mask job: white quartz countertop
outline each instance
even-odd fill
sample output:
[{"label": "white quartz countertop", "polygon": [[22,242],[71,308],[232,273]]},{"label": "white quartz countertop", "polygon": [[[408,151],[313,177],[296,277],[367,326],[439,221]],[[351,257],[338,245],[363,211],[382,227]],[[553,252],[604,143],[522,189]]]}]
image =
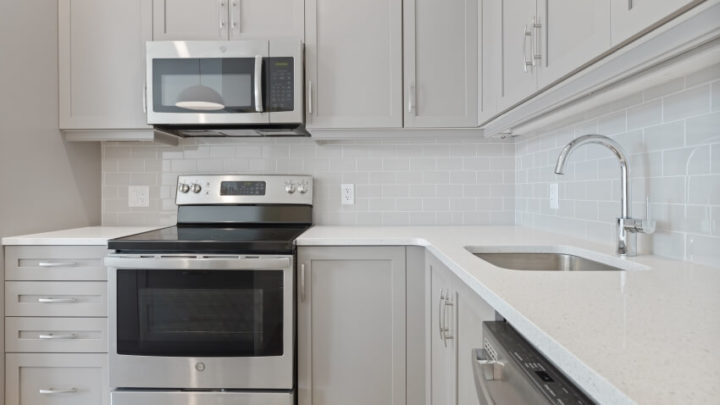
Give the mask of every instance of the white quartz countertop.
[{"label": "white quartz countertop", "polygon": [[41,233],[16,236],[6,237],[2,238],[2,245],[83,245],[87,246],[96,245],[107,245],[108,240],[120,237],[127,236],[159,228],[159,226],[149,227],[128,227],[106,226],[93,226],[63,230]]},{"label": "white quartz countertop", "polygon": [[[612,245],[599,245],[577,239],[520,227],[340,227],[316,226],[301,235],[297,241],[298,246],[396,245],[417,245],[426,247],[503,316],[520,332],[589,394],[602,404],[719,404],[720,398],[720,269],[646,255],[628,259],[615,258]],[[508,247],[529,246],[538,250],[550,246],[563,246],[594,259],[607,255],[636,269],[626,271],[552,272],[505,270],[479,259],[466,250],[464,246]]]}]

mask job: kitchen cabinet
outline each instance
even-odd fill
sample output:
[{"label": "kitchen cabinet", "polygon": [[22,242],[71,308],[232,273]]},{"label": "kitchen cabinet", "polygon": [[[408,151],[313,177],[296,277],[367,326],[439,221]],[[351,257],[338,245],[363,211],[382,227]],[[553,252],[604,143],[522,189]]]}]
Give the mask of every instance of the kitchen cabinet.
[{"label": "kitchen cabinet", "polygon": [[689,5],[702,2],[702,0],[698,1],[688,0],[611,0],[611,22],[612,44],[616,45],[634,36],[647,28]]},{"label": "kitchen cabinet", "polygon": [[406,401],[406,271],[404,247],[299,247],[298,255],[298,404],[303,405],[323,405],[338,404],[351,405],[384,404],[404,405]]},{"label": "kitchen cabinet", "polygon": [[403,6],[404,98],[404,127],[473,127],[477,125],[478,91],[478,0],[457,0],[446,2],[431,0],[405,0]]},{"label": "kitchen cabinet", "polygon": [[109,391],[107,385],[107,359],[105,355],[95,354],[57,354],[13,353],[6,356],[6,405],[109,405]]},{"label": "kitchen cabinet", "polygon": [[487,38],[488,41],[500,41],[501,45],[500,53],[502,57],[495,59],[501,64],[500,68],[495,68],[496,75],[495,79],[501,82],[498,99],[498,109],[504,109],[513,105],[532,94],[537,90],[559,79],[610,48],[610,0],[563,0],[550,2],[539,0],[503,0],[501,8],[495,7],[496,19],[502,21],[499,38]]},{"label": "kitchen cabinet", "polygon": [[153,0],[153,40],[235,40],[257,38],[282,37],[291,37],[302,39],[304,35],[304,0]]},{"label": "kitchen cabinet", "polygon": [[402,0],[366,0],[362,1],[348,0],[306,0],[305,7],[306,44],[305,48],[306,66],[306,121],[308,129],[367,128],[402,128]]},{"label": "kitchen cabinet", "polygon": [[431,304],[430,340],[431,364],[430,368],[431,380],[431,405],[458,405],[457,390],[458,353],[457,338],[458,328],[457,309],[459,298],[457,287],[458,286],[449,270],[432,257],[427,259],[431,282]]},{"label": "kitchen cabinet", "polygon": [[426,258],[427,270],[430,274],[430,299],[431,321],[429,326],[430,338],[431,365],[430,369],[431,405],[480,405],[475,386],[471,359],[472,349],[482,347],[482,322],[496,319],[494,309],[481,298],[435,257],[428,252]]},{"label": "kitchen cabinet", "polygon": [[109,0],[105,1],[85,0],[58,0],[58,16],[59,129],[134,129],[147,128],[144,109],[145,53],[144,42],[151,39],[151,4],[144,0]]},{"label": "kitchen cabinet", "polygon": [[109,394],[107,370],[107,296],[106,273],[102,260],[107,250],[105,246],[13,246],[5,246],[4,302],[5,306],[5,401],[6,405],[85,405],[109,405]]}]

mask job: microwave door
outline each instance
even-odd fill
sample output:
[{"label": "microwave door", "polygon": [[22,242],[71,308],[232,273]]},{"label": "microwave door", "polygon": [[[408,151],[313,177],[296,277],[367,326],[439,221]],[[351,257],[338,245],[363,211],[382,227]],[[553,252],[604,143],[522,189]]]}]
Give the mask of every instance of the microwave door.
[{"label": "microwave door", "polygon": [[148,123],[152,125],[224,125],[269,124],[270,119],[264,108],[263,75],[263,64],[268,54],[268,41],[243,41],[233,42],[167,41],[163,42],[151,42],[147,43],[148,61],[147,89]]}]

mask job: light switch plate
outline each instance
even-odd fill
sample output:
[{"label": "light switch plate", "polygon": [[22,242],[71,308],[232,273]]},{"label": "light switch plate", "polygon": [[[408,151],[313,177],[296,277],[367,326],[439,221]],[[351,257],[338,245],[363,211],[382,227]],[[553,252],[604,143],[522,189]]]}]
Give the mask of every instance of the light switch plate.
[{"label": "light switch plate", "polygon": [[354,205],[355,198],[354,197],[354,184],[341,184],[341,205]]},{"label": "light switch plate", "polygon": [[149,186],[128,186],[128,206],[131,208],[142,208],[149,207]]}]

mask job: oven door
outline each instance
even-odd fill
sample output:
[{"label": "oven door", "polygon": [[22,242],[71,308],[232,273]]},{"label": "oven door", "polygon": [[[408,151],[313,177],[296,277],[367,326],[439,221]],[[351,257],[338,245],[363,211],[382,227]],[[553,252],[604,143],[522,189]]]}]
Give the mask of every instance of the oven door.
[{"label": "oven door", "polygon": [[110,383],[112,387],[135,388],[234,389],[293,389],[294,347],[293,256],[261,256],[129,255],[119,254],[106,257],[106,264],[109,268],[110,336]]}]

